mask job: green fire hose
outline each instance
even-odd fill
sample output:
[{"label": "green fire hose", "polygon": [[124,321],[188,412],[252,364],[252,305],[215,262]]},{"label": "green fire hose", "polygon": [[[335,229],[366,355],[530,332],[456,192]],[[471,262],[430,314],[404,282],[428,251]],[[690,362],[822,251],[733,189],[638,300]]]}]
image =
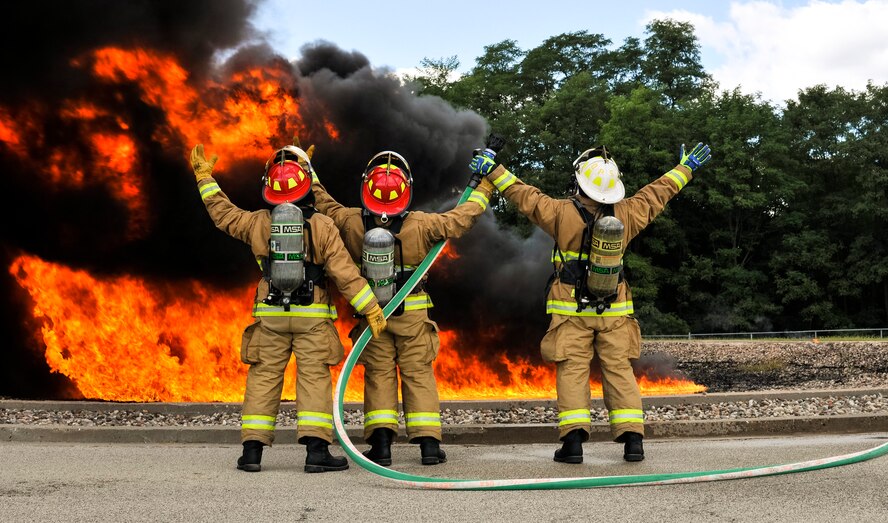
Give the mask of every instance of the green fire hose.
[{"label": "green fire hose", "polygon": [[[709,471],[617,476],[570,478],[543,478],[484,480],[434,478],[400,472],[379,465],[366,458],[354,445],[348,436],[343,423],[345,390],[349,379],[359,356],[371,337],[370,330],[365,328],[346,360],[334,391],[334,426],[340,443],[351,459],[366,470],[406,486],[417,488],[452,490],[526,490],[658,485],[715,481],[777,475],[817,470],[841,466],[864,461],[888,454],[888,443],[859,452],[832,457],[779,465]],[[389,317],[431,267],[445,245],[446,240],[438,243],[434,246],[406,283],[383,309],[385,317]],[[465,203],[472,191],[472,187],[467,187],[457,204]]]}]

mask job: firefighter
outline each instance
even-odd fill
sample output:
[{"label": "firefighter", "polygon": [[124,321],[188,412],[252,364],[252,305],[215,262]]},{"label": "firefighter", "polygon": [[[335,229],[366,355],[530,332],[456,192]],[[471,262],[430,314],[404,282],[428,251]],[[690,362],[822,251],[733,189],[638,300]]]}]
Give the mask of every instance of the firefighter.
[{"label": "firefighter", "polygon": [[[371,158],[361,178],[361,200],[364,208],[348,208],[335,201],[317,179],[312,185],[318,210],[333,219],[354,262],[362,266],[363,273],[384,305],[410,276],[436,243],[442,240],[459,237],[469,230],[487,207],[493,187],[489,181],[481,180],[466,202],[450,211],[438,214],[410,211],[414,181],[407,161],[395,151],[384,151]],[[441,434],[440,404],[432,365],[439,348],[438,327],[427,312],[433,305],[422,280],[406,298],[402,306],[389,317],[386,332],[368,343],[358,360],[364,367],[364,439],[372,447],[363,454],[380,465],[392,465],[391,445],[398,431],[398,382],[400,378],[407,437],[409,442],[420,444],[421,464],[432,465],[446,462],[446,453],[440,448]],[[369,276],[368,272],[386,270],[380,259],[388,262],[390,278]],[[388,248],[389,255],[373,253],[372,243]]]},{"label": "firefighter", "polygon": [[521,212],[555,240],[552,258],[554,273],[547,297],[547,313],[552,315],[549,327],[541,342],[542,358],[555,364],[560,439],[564,445],[553,455],[556,462],[579,463],[583,461],[582,442],[588,440],[591,428],[589,374],[592,357],[598,357],[601,367],[603,396],[614,441],[624,443],[624,460],[643,461],[644,417],[639,389],[630,362],[640,357],[640,328],[634,316],[631,292],[622,272],[622,257],[628,243],[650,223],[692,178],[692,173],[710,159],[710,148],[700,143],[689,152],[682,144],[678,165],[627,199],[618,166],[603,147],[587,150],[574,161],[575,193],[567,199],[556,199],[546,196],[538,188],[525,184],[502,165],[495,165],[493,151],[486,150],[475,156],[469,166],[474,173],[487,176],[504,197],[515,204]]},{"label": "firefighter", "polygon": [[342,361],[344,349],[332,321],[338,316],[327,289],[328,276],[357,311],[366,316],[374,337],[380,336],[386,324],[381,308],[366,280],[361,276],[349,257],[333,222],[313,209],[311,190],[312,171],[309,154],[294,146],[287,146],[275,152],[266,164],[262,192],[264,200],[275,208],[250,212],[240,209],[232,203],[211,175],[217,156],[207,161],[202,144],[192,150],[191,159],[200,195],[212,220],[218,228],[249,245],[263,273],[258,286],[253,307],[254,322],[244,330],[240,359],[249,366],[241,421],[243,454],[237,461],[237,469],[259,472],[263,446],[272,446],[286,367],[292,352],[297,362],[297,417],[298,442],[306,446],[305,472],[343,471],[349,467],[346,458],[331,456],[328,446],[332,441],[333,417],[332,387],[330,367]]}]

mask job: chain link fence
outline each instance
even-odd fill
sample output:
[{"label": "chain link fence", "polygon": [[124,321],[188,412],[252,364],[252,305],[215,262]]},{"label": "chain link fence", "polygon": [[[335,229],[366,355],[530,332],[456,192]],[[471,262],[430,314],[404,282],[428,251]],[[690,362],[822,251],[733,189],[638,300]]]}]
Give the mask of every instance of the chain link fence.
[{"label": "chain link fence", "polygon": [[859,329],[822,329],[791,331],[771,331],[716,333],[694,333],[665,335],[655,334],[644,334],[644,338],[648,340],[663,339],[750,339],[813,339],[823,337],[844,337],[863,338],[884,339],[888,331],[888,327],[881,328]]}]

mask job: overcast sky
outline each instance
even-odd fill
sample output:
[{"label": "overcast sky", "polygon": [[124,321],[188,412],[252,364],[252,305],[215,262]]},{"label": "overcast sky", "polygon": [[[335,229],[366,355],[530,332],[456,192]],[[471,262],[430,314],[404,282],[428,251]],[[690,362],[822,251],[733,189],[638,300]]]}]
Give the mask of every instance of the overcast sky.
[{"label": "overcast sky", "polygon": [[523,50],[535,47],[550,36],[582,30],[606,35],[617,47],[629,36],[644,38],[644,26],[653,19],[670,18],[693,23],[700,43],[703,64],[724,90],[740,86],[744,92],[759,92],[766,99],[778,102],[795,97],[798,89],[821,83],[863,90],[868,80],[880,85],[888,80],[888,0],[766,0],[705,1],[701,0],[626,0],[614,2],[550,0],[546,2],[521,0],[474,2],[451,0],[446,2],[319,0],[314,1],[268,0],[261,6],[253,21],[276,50],[289,58],[296,58],[302,45],[321,39],[367,55],[374,67],[387,67],[397,71],[415,68],[423,58],[459,57],[461,71],[470,70],[485,46],[507,39],[515,39]]}]

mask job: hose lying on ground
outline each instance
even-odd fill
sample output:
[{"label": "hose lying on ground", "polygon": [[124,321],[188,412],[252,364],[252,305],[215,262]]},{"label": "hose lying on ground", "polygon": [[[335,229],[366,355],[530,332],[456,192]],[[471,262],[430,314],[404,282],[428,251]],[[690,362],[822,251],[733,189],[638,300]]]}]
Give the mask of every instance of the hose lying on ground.
[{"label": "hose lying on ground", "polygon": [[[358,465],[371,472],[409,487],[450,490],[514,490],[555,489],[658,485],[715,481],[795,473],[836,467],[864,461],[888,454],[888,443],[855,453],[788,464],[724,470],[640,475],[569,478],[543,478],[480,480],[434,478],[400,472],[374,463],[357,450],[347,434],[344,425],[344,397],[347,384],[359,356],[370,339],[370,329],[365,329],[357,341],[345,362],[334,392],[334,426],[344,450]],[[440,253],[447,241],[441,241],[434,246],[406,283],[383,309],[385,317],[390,316],[429,269]],[[467,187],[458,203],[465,203],[473,189]]]}]

